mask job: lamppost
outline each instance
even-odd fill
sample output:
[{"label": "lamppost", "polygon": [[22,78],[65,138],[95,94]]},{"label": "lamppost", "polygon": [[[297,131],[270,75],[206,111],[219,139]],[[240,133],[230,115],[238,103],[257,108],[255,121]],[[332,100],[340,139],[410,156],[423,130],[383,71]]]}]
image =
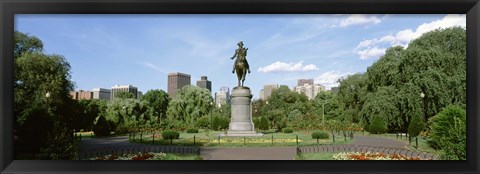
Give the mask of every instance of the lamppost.
[{"label": "lamppost", "polygon": [[[212,117],[213,117],[212,114],[212,110],[214,109],[211,109],[210,112],[210,127],[213,131],[213,124]],[[210,102],[210,106],[213,106],[213,102]]]},{"label": "lamppost", "polygon": [[47,93],[45,95],[46,98],[47,110],[50,111],[49,99],[51,95],[50,92],[47,91]]},{"label": "lamppost", "polygon": [[322,118],[322,125],[326,125],[324,124],[325,118],[324,120],[325,112],[325,107],[324,107],[327,102],[328,104],[328,101],[324,102],[326,103],[322,103],[322,109],[323,107],[322,111],[323,109]]},{"label": "lamppost", "polygon": [[[427,118],[426,117],[426,113],[425,110],[426,112],[425,105],[425,94],[422,92],[421,91],[420,97],[422,98],[423,106],[423,119]],[[419,138],[415,137],[416,143],[416,148],[418,148],[418,139]]]}]

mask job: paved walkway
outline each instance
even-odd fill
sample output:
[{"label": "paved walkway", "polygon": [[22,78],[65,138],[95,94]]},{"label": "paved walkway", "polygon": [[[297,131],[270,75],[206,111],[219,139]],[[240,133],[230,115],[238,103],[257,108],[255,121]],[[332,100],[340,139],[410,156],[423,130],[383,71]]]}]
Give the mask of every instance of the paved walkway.
[{"label": "paved walkway", "polygon": [[209,147],[205,147],[201,149],[201,155],[204,160],[294,160],[296,155],[296,147],[253,147],[231,148],[223,148]]},{"label": "paved walkway", "polygon": [[135,145],[135,143],[132,143],[128,141],[128,136],[117,136],[117,137],[97,138],[83,138],[79,144],[79,150],[82,151],[86,151],[90,150],[97,149],[114,146],[122,146]]},{"label": "paved walkway", "polygon": [[[398,140],[393,139],[389,138],[384,138],[371,136],[365,135],[355,135],[354,138],[354,143],[351,144],[357,145],[376,146],[386,147],[397,148],[402,148],[406,149],[407,144]],[[341,141],[343,140],[338,140]]]},{"label": "paved walkway", "polygon": [[[240,148],[218,147],[201,147],[201,155],[204,160],[293,160],[296,155],[296,147],[244,147]],[[98,138],[84,139],[80,142],[79,147],[80,151],[85,151],[115,146],[133,146],[139,144],[128,142],[128,136],[120,136],[118,137]],[[385,147],[406,149],[406,143],[393,139],[362,135],[354,135],[354,145],[379,146]],[[340,138],[338,141],[342,141]]]}]

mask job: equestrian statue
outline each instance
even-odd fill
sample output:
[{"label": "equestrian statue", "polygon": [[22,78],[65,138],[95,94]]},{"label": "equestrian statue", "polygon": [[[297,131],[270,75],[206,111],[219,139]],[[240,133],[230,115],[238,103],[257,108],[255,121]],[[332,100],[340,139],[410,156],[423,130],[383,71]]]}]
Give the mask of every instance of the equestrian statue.
[{"label": "equestrian statue", "polygon": [[[238,47],[235,51],[235,54],[231,57],[232,61],[235,57],[236,59],[234,63],[232,73],[237,73],[238,82],[238,86],[243,86],[247,72],[250,73],[249,65],[247,59],[246,60],[247,52],[248,48],[244,48],[243,46],[243,42],[241,40],[238,44],[237,42]],[[241,80],[241,84],[240,82]]]}]

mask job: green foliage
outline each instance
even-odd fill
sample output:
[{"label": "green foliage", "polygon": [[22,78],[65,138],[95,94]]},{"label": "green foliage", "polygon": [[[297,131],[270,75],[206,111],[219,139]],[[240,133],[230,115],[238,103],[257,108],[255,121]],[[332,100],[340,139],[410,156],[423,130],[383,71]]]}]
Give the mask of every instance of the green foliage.
[{"label": "green foliage", "polygon": [[457,150],[461,150],[461,147],[466,145],[464,141],[466,138],[466,113],[465,109],[459,106],[454,105],[450,105],[445,108],[439,113],[433,117],[431,119],[432,124],[430,125],[431,133],[429,144],[433,147],[439,149],[443,149],[442,142],[444,146],[446,142],[449,147],[446,148],[455,148],[455,145]]},{"label": "green foliage", "polygon": [[[374,115],[381,115],[386,123],[389,132],[407,132],[412,118],[416,115],[424,115],[424,122],[441,111],[447,105],[454,104],[464,106],[466,102],[466,38],[465,29],[460,27],[453,27],[445,29],[439,29],[426,33],[409,43],[408,48],[394,47],[387,49],[385,54],[368,68],[366,73],[350,75],[339,80],[340,85],[338,94],[332,101],[338,100],[338,115],[343,118],[338,120],[349,120],[353,123],[370,123]],[[420,97],[420,93],[424,93],[424,98]]]},{"label": "green foliage", "polygon": [[43,50],[43,44],[41,40],[35,36],[31,36],[27,34],[21,32],[15,31],[14,36],[14,40],[15,44],[14,49],[14,58],[18,58],[22,56],[22,54],[36,52],[42,52]]},{"label": "green foliage", "polygon": [[199,132],[198,129],[194,128],[189,128],[191,129],[187,129],[187,133],[198,133]]},{"label": "green foliage", "polygon": [[195,124],[195,127],[202,128],[209,128],[213,119],[211,116],[204,116],[200,118],[199,118]]},{"label": "green foliage", "polygon": [[134,99],[116,99],[109,102],[107,105],[106,119],[114,124],[111,128],[115,128],[117,126],[130,127],[139,129],[143,127],[150,127],[150,123],[154,122],[156,118],[148,115],[147,108],[143,103],[138,100]]},{"label": "green foliage", "polygon": [[425,125],[423,117],[419,114],[415,115],[414,115],[410,122],[408,129],[408,133],[411,137],[415,137],[419,135],[421,131],[422,132],[425,128]]},{"label": "green foliage", "polygon": [[466,124],[465,119],[464,119],[456,117],[454,119],[453,125],[449,127],[448,131],[451,134],[447,137],[442,137],[440,142],[438,143],[441,148],[440,153],[440,158],[444,160],[466,160]]},{"label": "green foliage", "polygon": [[213,105],[209,104],[214,102],[212,97],[209,90],[195,86],[187,85],[177,92],[175,97],[170,102],[167,110],[167,114],[170,120],[180,120],[190,127],[194,126],[197,119],[205,115],[209,114],[209,113],[213,108]]},{"label": "green foliage", "polygon": [[178,133],[180,132],[169,130],[164,130],[166,131],[162,131],[162,134],[161,132],[163,139],[171,140],[174,139],[179,139],[180,134]]},{"label": "green foliage", "polygon": [[267,130],[269,129],[268,122],[267,118],[265,117],[261,117],[258,127],[260,130]]},{"label": "green foliage", "polygon": [[215,116],[214,116],[212,125],[212,129],[218,131],[227,129],[229,127],[230,119],[228,117],[220,116],[222,115],[217,115]]},{"label": "green foliage", "polygon": [[[17,154],[26,153],[38,153],[36,158],[47,159],[62,159],[72,157],[75,152],[72,142],[73,137],[72,130],[81,127],[82,123],[78,122],[82,116],[75,102],[70,97],[69,93],[73,88],[70,73],[70,65],[63,56],[43,53],[43,44],[38,38],[19,32],[15,32],[14,63],[14,98],[13,110],[15,117],[14,125],[15,135],[18,139],[15,144]],[[63,154],[39,155],[40,151],[49,153],[52,148],[58,148],[58,152]],[[32,143],[31,140],[39,140]],[[48,92],[49,97],[45,96]]]},{"label": "green foliage", "polygon": [[95,125],[93,131],[96,136],[106,136],[110,135],[111,129],[105,117],[101,116],[97,118],[97,120]]},{"label": "green foliage", "polygon": [[373,119],[371,123],[370,122],[369,132],[373,134],[380,134],[385,133],[387,128],[386,125],[385,121],[379,116],[373,116]]},{"label": "green foliage", "polygon": [[126,91],[120,91],[115,93],[115,98],[126,99],[133,99],[137,97],[133,96],[135,95],[131,93]]},{"label": "green foliage", "polygon": [[278,89],[274,89],[271,95],[268,99],[268,104],[265,104],[261,111],[263,115],[267,117],[269,122],[270,122],[272,127],[278,130],[287,126],[288,114],[296,109],[300,114],[304,114],[313,111],[313,106],[311,102],[310,102],[305,94],[300,94],[296,92],[289,89],[288,86],[281,85]]},{"label": "green foliage", "polygon": [[291,128],[283,128],[282,131],[284,133],[293,133],[293,129]]},{"label": "green foliage", "polygon": [[311,134],[313,140],[314,139],[327,139],[329,138],[329,134],[327,132],[323,131],[318,131],[314,132]]},{"label": "green foliage", "polygon": [[156,89],[157,90],[150,90],[145,93],[141,99],[142,102],[145,102],[145,106],[147,106],[149,114],[154,118],[155,123],[166,122],[168,105],[170,101],[170,99],[165,91]]}]

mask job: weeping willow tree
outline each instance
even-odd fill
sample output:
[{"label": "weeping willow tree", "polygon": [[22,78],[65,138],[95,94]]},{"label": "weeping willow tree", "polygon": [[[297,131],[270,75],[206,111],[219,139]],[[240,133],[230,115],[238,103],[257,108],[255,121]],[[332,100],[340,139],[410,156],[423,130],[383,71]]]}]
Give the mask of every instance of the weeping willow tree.
[{"label": "weeping willow tree", "polygon": [[439,29],[426,33],[409,43],[407,49],[399,46],[387,49],[385,55],[369,67],[365,73],[352,75],[340,80],[339,91],[337,97],[340,112],[344,119],[351,119],[354,123],[358,122],[368,125],[374,117],[379,116],[387,120],[388,132],[406,132],[412,116],[421,115],[425,123],[449,104],[455,104],[465,108],[466,100],[466,36],[465,29],[461,27],[453,27],[445,29]]},{"label": "weeping willow tree", "polygon": [[193,86],[187,85],[177,92],[175,97],[171,100],[168,106],[167,113],[168,118],[173,127],[183,126],[190,127],[194,127],[196,120],[203,116],[208,114],[213,108],[213,105],[210,104],[213,103],[213,99],[211,96],[210,91],[206,89]]}]

